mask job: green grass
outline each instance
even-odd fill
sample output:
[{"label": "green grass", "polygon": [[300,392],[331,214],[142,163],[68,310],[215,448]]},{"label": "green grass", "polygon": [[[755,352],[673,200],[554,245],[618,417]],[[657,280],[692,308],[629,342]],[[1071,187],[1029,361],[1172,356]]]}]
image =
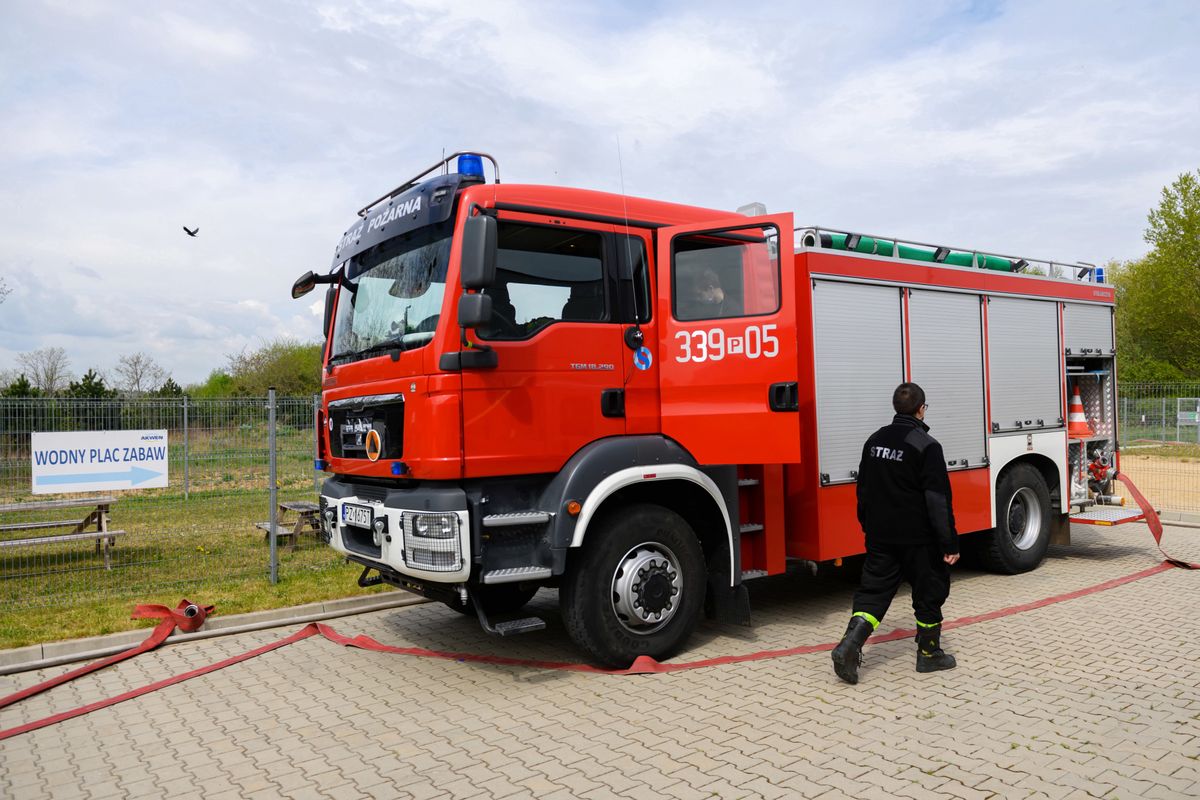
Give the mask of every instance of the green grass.
[{"label": "green grass", "polygon": [[[172,464],[170,488],[117,492],[108,528],[125,531],[111,551],[112,569],[108,571],[90,541],[0,550],[0,649],[153,626],[153,622],[129,620],[129,613],[138,602],[174,605],[183,597],[205,605],[215,605],[219,614],[233,614],[366,594],[355,582],[361,568],[345,563],[343,558],[308,533],[294,552],[279,547],[278,585],[269,583],[269,545],[255,523],[268,520],[270,510],[265,452],[229,449],[210,448],[203,458],[193,449],[189,469],[190,491],[184,496],[181,465]],[[281,453],[277,476],[278,500],[316,500],[310,459],[304,447],[293,447],[288,455]],[[83,508],[52,512],[12,512],[0,515],[0,524],[82,516]],[[28,477],[23,483],[8,483],[0,492],[0,502],[33,502],[41,498],[28,495]],[[5,532],[1,536],[21,539],[23,532]],[[0,463],[0,471],[14,463]]]},{"label": "green grass", "polygon": [[157,620],[133,620],[128,617],[137,603],[155,603],[174,607],[182,597],[204,605],[214,605],[217,614],[225,615],[265,610],[346,597],[377,593],[385,587],[359,588],[355,580],[361,568],[338,561],[328,565],[323,569],[281,576],[277,585],[271,585],[266,576],[246,576],[238,578],[202,580],[189,586],[145,592],[134,601],[123,598],[98,599],[57,607],[38,607],[0,614],[0,649],[92,636],[154,626]]},{"label": "green grass", "polygon": [[1122,453],[1129,455],[1160,457],[1185,462],[1200,460],[1200,444],[1170,444],[1158,442],[1132,441],[1126,443],[1122,449]]}]

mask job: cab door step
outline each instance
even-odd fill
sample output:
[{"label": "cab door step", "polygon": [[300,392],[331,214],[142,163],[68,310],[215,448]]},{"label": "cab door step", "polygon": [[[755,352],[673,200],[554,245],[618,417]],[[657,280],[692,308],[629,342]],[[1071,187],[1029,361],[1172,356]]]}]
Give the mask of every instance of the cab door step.
[{"label": "cab door step", "polygon": [[491,570],[482,574],[482,584],[496,584],[548,579],[553,576],[551,568],[538,566],[517,567]]},{"label": "cab door step", "polygon": [[553,518],[553,513],[541,511],[527,511],[523,512],[504,513],[487,515],[482,518],[482,526],[486,528],[540,524],[545,524]]},{"label": "cab door step", "polygon": [[546,628],[546,622],[537,616],[497,621],[493,623],[488,617],[480,602],[472,602],[481,626],[487,633],[500,636],[510,636],[539,631]]}]

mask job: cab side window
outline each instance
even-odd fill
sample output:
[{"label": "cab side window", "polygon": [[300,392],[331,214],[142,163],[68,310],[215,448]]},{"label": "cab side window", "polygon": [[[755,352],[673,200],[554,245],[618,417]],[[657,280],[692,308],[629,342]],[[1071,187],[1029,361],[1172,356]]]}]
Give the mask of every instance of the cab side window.
[{"label": "cab side window", "polygon": [[745,229],[728,235],[697,234],[681,236],[673,241],[672,293],[674,317],[682,322],[770,314],[779,309],[779,276],[778,233],[773,227]]},{"label": "cab side window", "polygon": [[596,232],[500,221],[498,228],[497,266],[495,284],[482,291],[492,297],[493,311],[489,324],[477,330],[481,338],[489,340],[524,340],[557,321],[594,322],[609,320],[608,301],[605,286],[602,234]]}]

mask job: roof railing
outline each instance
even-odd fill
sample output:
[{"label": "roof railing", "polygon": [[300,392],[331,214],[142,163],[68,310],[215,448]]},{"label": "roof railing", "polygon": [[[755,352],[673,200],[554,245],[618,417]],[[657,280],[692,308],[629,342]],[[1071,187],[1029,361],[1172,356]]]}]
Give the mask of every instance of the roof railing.
[{"label": "roof railing", "polygon": [[804,247],[836,250],[923,262],[1027,274],[1031,266],[1043,267],[1045,277],[1086,282],[1095,282],[1098,269],[1094,264],[1079,262],[1073,264],[1047,259],[1015,256],[963,247],[949,246],[899,238],[844,230],[814,225],[795,229],[797,244]]},{"label": "roof railing", "polygon": [[494,182],[499,185],[500,181],[498,163],[492,155],[478,151],[460,151],[443,158],[396,188],[373,201],[358,211],[358,217],[365,217],[368,211],[376,205],[397,195],[417,185],[424,177],[441,168],[444,174],[448,174],[449,163],[459,156],[466,155],[473,155],[485,158],[493,164]]}]

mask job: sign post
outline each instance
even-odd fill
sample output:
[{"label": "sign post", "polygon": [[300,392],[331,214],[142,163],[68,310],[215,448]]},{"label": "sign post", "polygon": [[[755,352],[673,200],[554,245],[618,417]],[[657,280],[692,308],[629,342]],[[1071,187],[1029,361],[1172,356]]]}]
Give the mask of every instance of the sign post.
[{"label": "sign post", "polygon": [[31,433],[32,494],[47,494],[156,488],[168,487],[168,430],[140,430],[136,431],[69,432]]}]

